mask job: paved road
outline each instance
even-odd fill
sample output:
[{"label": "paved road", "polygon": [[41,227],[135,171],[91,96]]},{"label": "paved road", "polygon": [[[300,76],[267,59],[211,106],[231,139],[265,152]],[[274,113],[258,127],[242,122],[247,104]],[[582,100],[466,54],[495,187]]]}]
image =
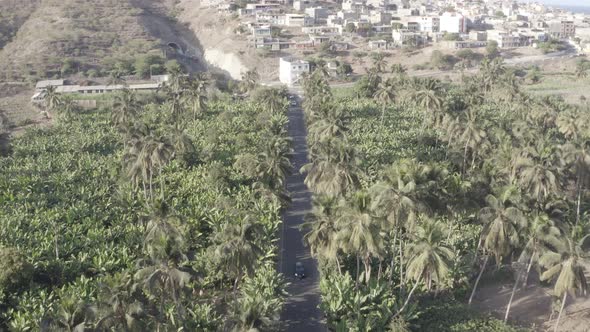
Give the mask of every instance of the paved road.
[{"label": "paved road", "polygon": [[[327,330],[322,319],[322,314],[318,306],[320,302],[319,277],[316,260],[311,257],[309,250],[303,243],[303,234],[298,228],[304,221],[304,216],[311,208],[311,195],[304,183],[305,176],[298,172],[301,166],[307,163],[307,154],[306,131],[303,110],[299,107],[291,107],[288,115],[289,119],[288,132],[293,141],[294,154],[292,160],[294,168],[293,174],[287,178],[287,190],[291,193],[292,203],[283,215],[284,226],[282,231],[281,242],[280,270],[288,279],[291,284],[287,290],[290,295],[287,299],[284,310],[281,317],[286,327],[285,331],[300,332],[323,332]],[[303,263],[307,277],[302,280],[293,278],[296,261]]]}]

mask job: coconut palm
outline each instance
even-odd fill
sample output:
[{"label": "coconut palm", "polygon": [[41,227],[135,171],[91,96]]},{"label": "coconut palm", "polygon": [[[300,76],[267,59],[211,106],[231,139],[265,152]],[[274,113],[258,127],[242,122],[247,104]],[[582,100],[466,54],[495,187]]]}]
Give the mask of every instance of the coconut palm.
[{"label": "coconut palm", "polygon": [[424,81],[424,83],[420,85],[420,87],[413,95],[413,99],[422,107],[426,110],[426,116],[424,117],[428,119],[427,123],[432,126],[438,126],[442,120],[443,100],[440,94],[442,89],[436,80],[429,79]]},{"label": "coconut palm", "polygon": [[518,231],[524,227],[526,220],[524,215],[515,205],[518,201],[516,195],[517,189],[514,187],[508,187],[502,191],[498,197],[489,194],[486,198],[487,206],[481,209],[479,213],[479,218],[484,225],[481,235],[481,242],[485,253],[484,260],[470,297],[469,304],[471,304],[473,298],[482,274],[485,269],[489,257],[488,252],[494,256],[496,265],[498,269],[502,262],[503,258],[510,254],[513,249],[519,244],[519,235]]},{"label": "coconut palm", "polygon": [[536,144],[521,152],[521,157],[513,161],[519,177],[519,185],[538,205],[542,207],[544,201],[546,201],[550,196],[558,193],[561,187],[559,181],[559,177],[564,160],[561,156],[560,151],[554,146],[543,140],[539,140]]},{"label": "coconut palm", "polygon": [[208,81],[204,77],[199,75],[189,80],[185,94],[185,98],[187,102],[190,106],[192,110],[193,114],[193,119],[197,119],[197,117],[205,111],[207,106],[207,94],[206,96]]},{"label": "coconut palm", "polygon": [[590,152],[588,148],[589,141],[583,141],[579,143],[566,143],[561,149],[564,153],[564,157],[569,170],[573,169],[573,174],[576,180],[576,226],[578,225],[580,220],[582,195],[590,179],[589,175],[590,173]]},{"label": "coconut palm", "polygon": [[354,148],[349,145],[345,140],[339,139],[330,139],[323,143],[317,143],[312,149],[312,162],[305,165],[300,169],[300,173],[307,173],[305,180],[305,184],[315,193],[333,195],[344,195],[351,190],[354,190],[359,184],[360,171],[358,167],[358,162]]},{"label": "coconut palm", "polygon": [[383,241],[379,224],[374,213],[371,209],[370,195],[364,191],[358,191],[352,195],[351,201],[341,200],[341,207],[338,220],[339,227],[339,231],[336,237],[345,252],[355,254],[357,259],[356,281],[358,286],[360,279],[360,262],[362,261],[364,265],[364,276],[367,283],[370,279],[371,273],[371,261],[372,257],[380,257],[383,249]]},{"label": "coconut palm", "polygon": [[262,231],[260,224],[254,223],[247,217],[240,220],[236,223],[228,222],[214,235],[214,240],[216,244],[214,254],[221,264],[234,279],[234,284],[233,289],[235,295],[240,282],[245,274],[250,275],[253,273],[259,258],[263,253],[258,244],[258,238]]},{"label": "coconut palm", "polygon": [[138,102],[135,93],[129,89],[125,88],[119,93],[114,97],[112,108],[112,120],[115,125],[119,127],[124,127],[133,122],[138,112]]},{"label": "coconut palm", "polygon": [[311,253],[314,257],[323,257],[335,260],[339,272],[341,273],[340,264],[338,258],[339,243],[336,239],[336,235],[338,231],[338,223],[337,206],[338,200],[336,196],[320,195],[316,195],[313,199],[313,206],[312,210],[306,217],[306,222],[302,227],[308,230],[304,235],[304,241],[309,246]]},{"label": "coconut palm", "polygon": [[51,85],[46,88],[44,98],[45,106],[48,111],[54,111],[62,103],[62,99],[61,95],[57,92],[57,88]]},{"label": "coconut palm", "polygon": [[583,262],[587,262],[588,256],[588,249],[590,249],[590,236],[587,235],[578,240],[574,237],[577,236],[566,230],[561,245],[555,248],[555,251],[548,251],[540,257],[540,265],[547,269],[541,275],[541,280],[555,280],[553,295],[561,299],[561,305],[558,317],[556,321],[554,331],[558,331],[560,319],[566,303],[568,295],[575,296],[578,292],[585,295],[588,289],[585,273],[585,267]]},{"label": "coconut palm", "polygon": [[440,289],[449,272],[449,265],[454,256],[452,250],[444,243],[447,236],[442,222],[425,218],[417,226],[415,232],[411,237],[411,241],[407,249],[408,253],[407,258],[408,262],[407,267],[407,276],[417,284],[424,281],[429,291],[432,289],[432,283],[435,282],[437,289]]},{"label": "coconut palm", "polygon": [[[536,213],[529,217],[524,238],[526,242],[516,265],[516,278],[510,298],[507,307],[504,320],[506,322],[508,318],[513,298],[520,281],[524,276],[523,286],[526,287],[529,274],[533,263],[538,262],[541,255],[550,247],[555,247],[559,245],[560,232],[548,215],[541,213]],[[526,263],[526,271],[524,268]]]},{"label": "coconut palm", "polygon": [[478,151],[488,146],[488,142],[487,134],[479,120],[477,113],[471,110],[465,114],[465,120],[456,122],[460,127],[460,132],[459,141],[463,146],[463,172],[466,173],[467,161],[467,156],[470,151],[472,157],[472,168],[474,166],[476,155],[482,151]]},{"label": "coconut palm", "polygon": [[382,126],[384,122],[385,112],[387,107],[394,103],[395,99],[395,84],[393,79],[388,79],[380,83],[377,90],[374,95],[375,98],[382,108],[381,122]]}]

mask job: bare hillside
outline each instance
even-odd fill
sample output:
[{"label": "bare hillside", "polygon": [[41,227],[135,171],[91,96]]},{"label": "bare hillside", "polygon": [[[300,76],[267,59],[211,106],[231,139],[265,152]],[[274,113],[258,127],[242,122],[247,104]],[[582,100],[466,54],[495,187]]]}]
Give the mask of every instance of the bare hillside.
[{"label": "bare hillside", "polygon": [[[199,46],[191,33],[174,19],[175,12],[174,1],[162,0],[41,0],[29,1],[30,15],[26,16],[20,15],[10,27],[17,32],[0,51],[0,80],[28,79],[32,81],[39,78],[59,76],[66,62],[74,72],[83,72],[91,70],[107,71],[118,65],[123,66],[133,61],[136,56],[150,52],[164,52],[167,44],[173,42],[184,46],[189,43],[192,49],[198,50]],[[15,5],[15,0],[0,0],[2,16],[20,12],[20,5]]]}]

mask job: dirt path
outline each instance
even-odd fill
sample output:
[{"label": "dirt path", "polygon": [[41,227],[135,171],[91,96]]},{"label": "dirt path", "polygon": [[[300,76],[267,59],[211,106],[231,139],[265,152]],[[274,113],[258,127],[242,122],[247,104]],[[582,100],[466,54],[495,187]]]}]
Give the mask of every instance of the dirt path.
[{"label": "dirt path", "polygon": [[[303,235],[299,228],[304,221],[305,214],[311,209],[311,194],[304,183],[305,175],[298,172],[301,166],[307,163],[307,154],[306,131],[303,110],[299,107],[291,107],[288,113],[289,121],[288,132],[293,141],[294,152],[292,160],[295,172],[287,178],[287,190],[291,193],[292,202],[283,215],[284,224],[281,237],[280,264],[280,271],[289,279],[290,285],[287,290],[290,295],[287,299],[281,319],[286,324],[286,331],[299,332],[313,332],[326,331],[325,325],[322,320],[322,314],[318,306],[320,302],[319,281],[319,274],[316,260],[311,257],[309,250],[303,243]],[[301,280],[293,278],[295,265],[298,261],[303,263],[307,277]]]},{"label": "dirt path", "polygon": [[[552,308],[552,288],[548,287],[541,287],[538,282],[538,277],[532,275],[532,280],[526,289],[520,289],[516,291],[510,314],[510,322],[526,327],[530,327],[535,331],[553,331],[557,313],[550,319]],[[474,308],[482,312],[490,313],[500,319],[503,319],[508,301],[512,290],[512,284],[490,284],[482,287],[476,294],[474,301]],[[576,332],[590,332],[590,298],[586,297],[579,297],[575,299],[569,297],[567,304],[561,319],[559,331]]]}]

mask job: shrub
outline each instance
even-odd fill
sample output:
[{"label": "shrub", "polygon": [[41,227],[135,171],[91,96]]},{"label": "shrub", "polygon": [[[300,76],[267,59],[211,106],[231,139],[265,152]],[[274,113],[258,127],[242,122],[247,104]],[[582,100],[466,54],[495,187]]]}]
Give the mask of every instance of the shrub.
[{"label": "shrub", "polygon": [[34,270],[32,265],[28,262],[20,251],[14,248],[0,248],[0,295],[5,292],[5,294],[18,292],[30,283]]}]

